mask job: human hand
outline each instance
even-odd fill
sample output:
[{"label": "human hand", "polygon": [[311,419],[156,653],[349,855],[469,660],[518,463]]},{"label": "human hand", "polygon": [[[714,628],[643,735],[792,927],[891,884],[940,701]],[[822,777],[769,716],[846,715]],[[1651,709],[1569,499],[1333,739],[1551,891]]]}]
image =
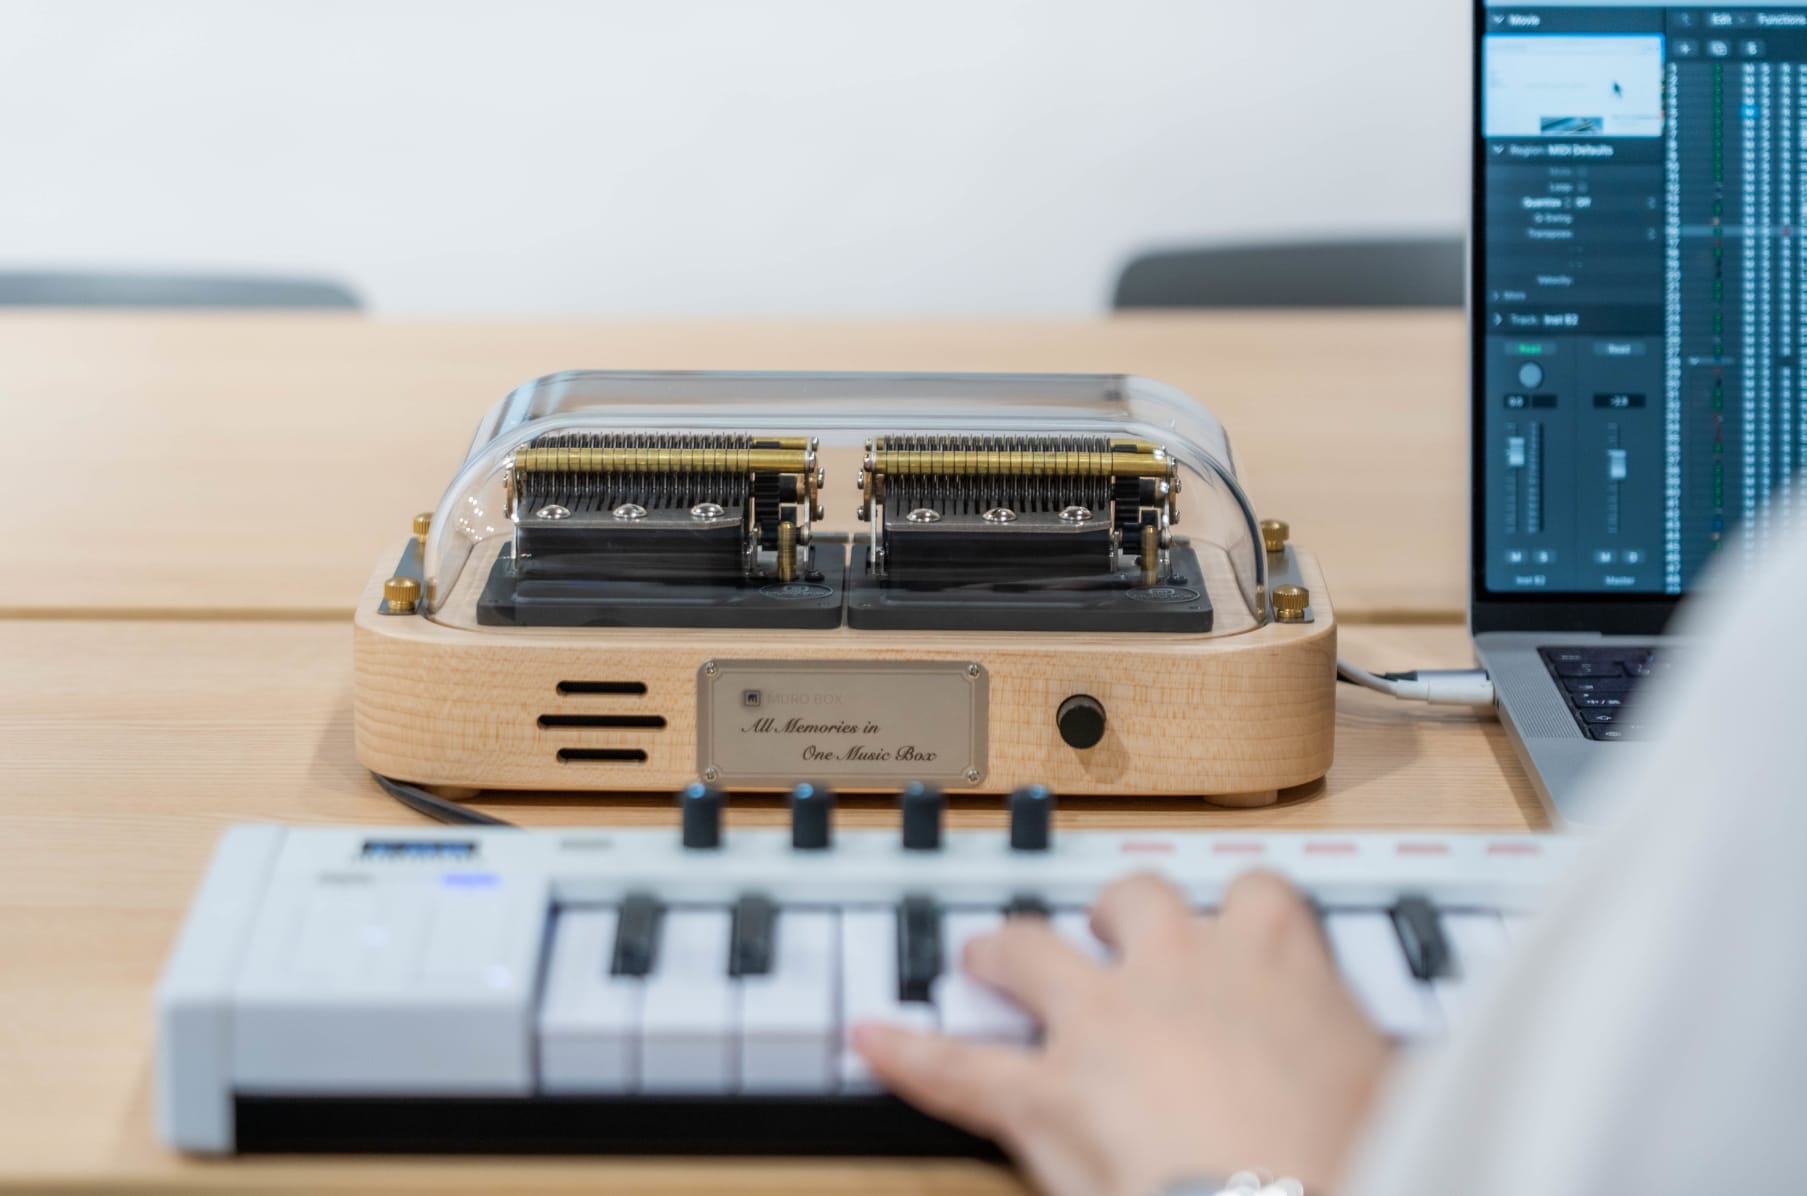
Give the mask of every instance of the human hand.
[{"label": "human hand", "polygon": [[1114,963],[1100,966],[1038,918],[1012,918],[1004,930],[969,943],[964,969],[1024,1007],[1043,1027],[1043,1043],[1034,1049],[970,1042],[873,1023],[856,1027],[853,1043],[888,1087],[927,1112],[998,1140],[1044,1191],[1059,1196],[1147,1196],[1184,1177],[1221,1177],[1250,1166],[1296,1176],[1315,1194],[1335,1183],[1391,1060],[1391,1046],[1368,1020],[1340,979],[1311,908],[1291,885],[1270,873],[1251,873],[1233,883],[1216,918],[1198,918],[1173,886],[1151,875],[1133,876],[1105,890],[1092,914],[1093,931],[1115,952]]}]

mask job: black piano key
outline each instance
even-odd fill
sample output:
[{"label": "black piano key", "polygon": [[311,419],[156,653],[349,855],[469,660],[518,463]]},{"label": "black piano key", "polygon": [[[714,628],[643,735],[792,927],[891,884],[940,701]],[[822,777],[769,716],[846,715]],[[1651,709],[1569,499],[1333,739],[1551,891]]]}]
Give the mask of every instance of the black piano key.
[{"label": "black piano key", "polygon": [[625,897],[620,908],[610,970],[613,975],[645,977],[652,971],[656,960],[659,932],[663,910],[657,899],[647,893],[630,893]]},{"label": "black piano key", "polygon": [[943,969],[942,927],[940,910],[932,899],[924,896],[907,896],[898,909],[898,969],[899,1001],[929,1002],[931,986]]},{"label": "black piano key", "polygon": [[1047,920],[1051,915],[1052,911],[1045,901],[1039,897],[1031,894],[1019,894],[1012,897],[1003,910],[1006,918],[1031,917]]},{"label": "black piano key", "polygon": [[776,928],[776,908],[770,899],[759,895],[747,895],[740,898],[733,909],[728,971],[731,977],[759,976],[771,974]]},{"label": "black piano key", "polygon": [[1437,913],[1430,903],[1421,897],[1408,896],[1400,899],[1391,912],[1393,923],[1410,969],[1417,980],[1426,981],[1451,976],[1453,972],[1451,951],[1441,929]]}]

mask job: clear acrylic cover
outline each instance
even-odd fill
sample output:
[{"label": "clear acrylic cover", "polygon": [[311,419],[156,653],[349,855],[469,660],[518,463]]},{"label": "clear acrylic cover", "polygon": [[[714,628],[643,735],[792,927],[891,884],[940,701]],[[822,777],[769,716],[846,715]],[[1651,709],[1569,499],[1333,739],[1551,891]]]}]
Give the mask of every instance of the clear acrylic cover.
[{"label": "clear acrylic cover", "polygon": [[423,557],[427,616],[449,626],[515,633],[551,628],[642,626],[843,626],[916,630],[1125,630],[1230,635],[1265,623],[1266,562],[1255,512],[1238,482],[1225,429],[1202,405],[1163,383],[1133,376],[772,373],[576,372],[551,375],[517,388],[484,416],[463,466],[435,510]]}]

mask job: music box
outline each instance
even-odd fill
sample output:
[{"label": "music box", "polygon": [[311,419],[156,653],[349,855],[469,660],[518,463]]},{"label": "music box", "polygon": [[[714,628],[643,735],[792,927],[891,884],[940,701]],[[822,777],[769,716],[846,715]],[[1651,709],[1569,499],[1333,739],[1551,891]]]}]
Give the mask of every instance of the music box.
[{"label": "music box", "polygon": [[698,778],[743,790],[783,790],[802,777],[857,792],[919,781],[985,794],[1041,782],[1073,795],[1199,795],[1219,804],[1258,805],[1327,771],[1333,748],[1335,623],[1316,560],[1288,542],[1285,524],[1259,521],[1239,482],[1225,431],[1203,407],[1170,387],[1133,376],[650,373],[568,372],[536,380],[508,395],[484,417],[466,460],[435,508],[374,572],[356,610],[356,737],[359,760],[378,773],[419,784],[463,788],[629,791],[670,789]]}]

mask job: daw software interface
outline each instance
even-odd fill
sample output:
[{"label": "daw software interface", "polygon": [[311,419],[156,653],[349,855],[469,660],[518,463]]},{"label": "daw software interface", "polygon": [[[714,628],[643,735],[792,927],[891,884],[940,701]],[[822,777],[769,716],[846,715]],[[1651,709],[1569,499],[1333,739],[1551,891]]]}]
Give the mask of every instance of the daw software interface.
[{"label": "daw software interface", "polygon": [[1807,507],[1791,478],[1807,455],[1807,273],[1807,7],[1600,4],[1484,5],[1478,65],[1477,229],[1486,233],[1475,262],[1476,384],[1482,586],[1495,594],[1679,594],[1717,553],[1756,555]]}]

